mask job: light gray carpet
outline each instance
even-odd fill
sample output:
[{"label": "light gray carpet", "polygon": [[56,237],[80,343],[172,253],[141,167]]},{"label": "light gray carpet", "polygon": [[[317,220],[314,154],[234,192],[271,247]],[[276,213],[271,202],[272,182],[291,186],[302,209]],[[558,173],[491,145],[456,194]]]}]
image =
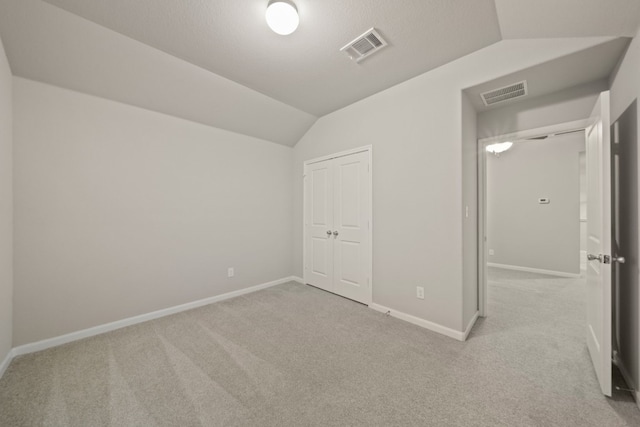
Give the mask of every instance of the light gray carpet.
[{"label": "light gray carpet", "polygon": [[361,305],[311,287],[290,283],[238,298],[15,359],[0,382],[0,425],[5,426],[155,426],[347,426],[609,426],[640,425],[640,412],[627,394],[617,393],[612,400],[602,397],[588,358],[582,324],[584,317],[583,284],[578,280],[493,273],[490,285],[490,317],[479,321],[467,342],[461,343],[376,312]]}]

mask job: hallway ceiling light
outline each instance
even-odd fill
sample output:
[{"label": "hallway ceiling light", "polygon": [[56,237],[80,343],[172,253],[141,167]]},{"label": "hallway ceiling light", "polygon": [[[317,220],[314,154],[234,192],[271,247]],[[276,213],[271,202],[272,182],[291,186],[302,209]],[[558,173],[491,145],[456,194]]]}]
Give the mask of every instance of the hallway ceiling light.
[{"label": "hallway ceiling light", "polygon": [[270,28],[276,33],[282,35],[288,35],[294,32],[297,28],[299,24],[299,18],[297,9],[294,3],[288,0],[271,0],[268,5],[265,17]]},{"label": "hallway ceiling light", "polygon": [[504,142],[500,143],[497,143],[489,145],[486,147],[486,151],[495,155],[498,155],[503,152],[506,151],[512,147],[513,143],[511,142]]}]

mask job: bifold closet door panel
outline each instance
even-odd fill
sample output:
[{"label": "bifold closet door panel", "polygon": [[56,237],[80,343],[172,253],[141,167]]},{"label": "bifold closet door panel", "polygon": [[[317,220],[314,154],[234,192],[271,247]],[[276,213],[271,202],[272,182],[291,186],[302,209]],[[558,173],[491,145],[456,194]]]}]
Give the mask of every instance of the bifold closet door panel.
[{"label": "bifold closet door panel", "polygon": [[333,234],[334,228],[333,220],[334,210],[333,182],[334,178],[332,159],[307,166],[305,184],[306,203],[305,212],[306,242],[306,255],[305,259],[306,279],[308,284],[333,292],[333,280],[334,238]]},{"label": "bifold closet door panel", "polygon": [[363,152],[333,159],[333,186],[334,212],[333,216],[334,242],[333,268],[334,280],[334,292],[351,299],[368,304],[370,297],[369,282],[368,278],[370,269],[369,262],[370,197],[369,190],[369,177],[370,169],[368,152]]}]

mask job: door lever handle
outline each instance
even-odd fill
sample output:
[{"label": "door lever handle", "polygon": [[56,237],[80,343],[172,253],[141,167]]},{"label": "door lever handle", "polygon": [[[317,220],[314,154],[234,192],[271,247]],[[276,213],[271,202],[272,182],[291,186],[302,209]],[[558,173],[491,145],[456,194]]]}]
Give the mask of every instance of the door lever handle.
[{"label": "door lever handle", "polygon": [[587,259],[590,261],[597,260],[601,262],[602,262],[602,255],[596,255],[598,256],[591,254],[587,254]]}]

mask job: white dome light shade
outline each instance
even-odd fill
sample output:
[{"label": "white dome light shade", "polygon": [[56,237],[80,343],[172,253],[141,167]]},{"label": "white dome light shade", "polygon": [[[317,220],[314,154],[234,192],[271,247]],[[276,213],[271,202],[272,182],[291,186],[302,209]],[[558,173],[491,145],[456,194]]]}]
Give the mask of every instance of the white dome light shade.
[{"label": "white dome light shade", "polygon": [[512,147],[513,143],[511,142],[505,142],[501,143],[498,143],[489,145],[486,147],[486,151],[494,154],[498,154],[503,152],[506,151]]},{"label": "white dome light shade", "polygon": [[288,35],[294,32],[297,28],[299,24],[299,18],[297,10],[295,6],[292,2],[285,0],[276,0],[269,3],[266,13],[266,20],[270,28],[276,33],[282,35]]}]

